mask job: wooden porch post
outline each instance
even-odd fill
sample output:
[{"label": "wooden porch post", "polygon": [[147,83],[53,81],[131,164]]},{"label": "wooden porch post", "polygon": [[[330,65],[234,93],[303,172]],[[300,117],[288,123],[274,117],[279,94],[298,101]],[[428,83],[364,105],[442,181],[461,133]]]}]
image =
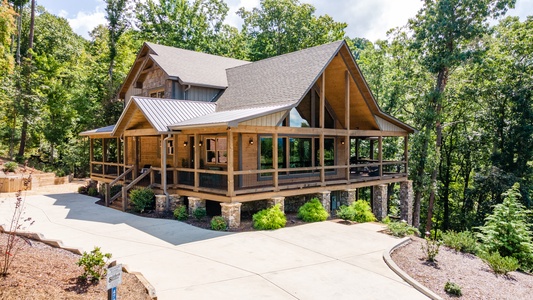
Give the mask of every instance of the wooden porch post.
[{"label": "wooden porch post", "polygon": [[173,156],[173,184],[176,185],[178,184],[178,171],[174,168],[177,168],[178,164],[178,153],[177,149],[178,145],[178,135],[174,134],[173,137],[173,145],[174,149]]},{"label": "wooden porch post", "polygon": [[106,172],[106,164],[105,164],[107,161],[107,139],[105,138],[103,138],[101,139],[102,143],[102,171],[105,178]]},{"label": "wooden porch post", "polygon": [[[128,139],[126,136],[123,136],[123,149],[124,147],[123,154],[123,166],[124,164],[123,172],[127,171],[126,170],[126,167],[128,159]],[[124,182],[126,182],[126,178],[124,178]]]},{"label": "wooden porch post", "polygon": [[382,136],[379,136],[378,139],[378,150],[379,170],[379,176],[382,177],[383,175],[383,171],[382,156],[383,158],[382,151]]},{"label": "wooden porch post", "polygon": [[91,137],[89,137],[90,145],[90,150],[89,148],[90,156],[90,174],[94,173],[93,172],[93,167],[94,155],[93,151],[94,143],[94,139]]},{"label": "wooden porch post", "polygon": [[194,144],[196,145],[193,145],[194,149],[194,191],[198,192],[199,188],[199,184],[200,174],[198,173],[199,165],[199,151],[200,145],[199,147],[200,142],[198,138],[198,134],[196,132],[194,135]]},{"label": "wooden porch post", "polygon": [[404,137],[404,157],[405,163],[404,172],[407,176],[408,172],[408,135],[407,133]]},{"label": "wooden porch post", "polygon": [[350,152],[351,148],[350,137],[350,83],[349,72],[345,70],[345,121],[346,133],[345,142],[346,168],[346,179],[349,184],[350,178]]},{"label": "wooden porch post", "polygon": [[278,141],[278,135],[277,133],[273,133],[272,138],[272,150],[273,162],[272,160],[274,172],[273,176],[274,190],[275,191],[279,191],[279,180],[278,175],[279,177],[278,166],[278,146],[279,148]]},{"label": "wooden porch post", "polygon": [[[324,130],[325,124],[325,82],[325,70],[322,74],[321,82],[320,109],[319,122],[320,128]],[[319,141],[320,155],[319,159],[321,167],[320,172],[320,180],[322,185],[325,186],[325,175],[324,152],[324,134],[323,130],[320,133]]]},{"label": "wooden porch post", "polygon": [[234,188],[234,154],[233,133],[231,129],[232,128],[228,128],[227,133],[227,152],[228,150],[227,157],[227,192],[228,196],[233,196],[235,195]]},{"label": "wooden porch post", "polygon": [[121,156],[122,145],[119,137],[116,138],[117,147],[116,151],[117,151],[116,155],[117,159],[116,164],[117,162],[117,174],[115,175],[119,176],[123,171],[122,169],[121,171],[121,165],[120,167],[122,157]]},{"label": "wooden porch post", "polygon": [[138,152],[138,137],[133,136],[132,138],[133,142],[134,158],[134,169],[132,179],[135,179],[139,173],[138,158],[139,153]]}]

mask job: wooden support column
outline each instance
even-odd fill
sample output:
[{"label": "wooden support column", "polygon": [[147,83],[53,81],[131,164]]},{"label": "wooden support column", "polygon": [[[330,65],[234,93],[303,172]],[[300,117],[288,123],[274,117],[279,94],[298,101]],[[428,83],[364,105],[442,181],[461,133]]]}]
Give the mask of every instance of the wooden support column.
[{"label": "wooden support column", "polygon": [[139,137],[134,136],[132,139],[133,139],[133,143],[134,161],[134,169],[132,179],[135,179],[138,175],[139,171],[139,167],[138,162],[139,164],[138,154],[139,156],[138,149]]},{"label": "wooden support column", "polygon": [[105,163],[107,160],[107,139],[103,138],[101,139],[102,153],[102,173],[105,177],[106,173],[106,167]]},{"label": "wooden support column", "polygon": [[228,128],[227,135],[227,196],[235,196],[234,185],[234,145],[233,141],[234,135],[231,129],[232,128]]},{"label": "wooden support column", "polygon": [[200,142],[198,138],[199,137],[197,133],[195,133],[194,136],[194,143],[193,147],[194,151],[194,191],[198,191],[199,190],[199,186],[200,174],[198,173],[199,165],[199,161],[200,155],[199,151],[200,145],[199,147]]},{"label": "wooden support column", "polygon": [[[321,82],[320,99],[320,107],[319,122],[320,128],[324,130],[325,124],[325,82],[326,84],[325,77],[325,70],[322,74]],[[321,168],[320,171],[320,177],[321,185],[325,187],[325,174],[324,151],[324,134],[322,130],[320,134],[319,141],[320,155],[319,160]]]},{"label": "wooden support column", "polygon": [[173,136],[173,146],[174,150],[173,155],[173,166],[174,170],[173,171],[173,184],[176,185],[178,184],[178,173],[175,169],[178,165],[178,153],[177,149],[178,145],[178,137],[175,133]]},{"label": "wooden support column", "polygon": [[93,148],[94,146],[94,139],[90,137],[89,136],[90,150],[89,148],[90,162],[90,174],[94,173],[93,172],[93,164],[92,164],[94,160]]},{"label": "wooden support column", "polygon": [[379,176],[382,177],[383,173],[383,159],[382,161],[383,155],[382,147],[383,145],[382,138],[380,135],[378,138],[378,151],[379,169]]},{"label": "wooden support column", "polygon": [[273,177],[274,191],[279,191],[279,181],[278,176],[279,178],[278,165],[278,146],[279,148],[278,141],[278,135],[277,133],[273,133],[272,138],[272,150],[273,162],[272,160],[274,172]]},{"label": "wooden support column", "polygon": [[349,72],[345,70],[345,125],[346,131],[345,142],[344,147],[345,145],[346,167],[346,179],[348,183],[350,180],[350,152],[351,148],[350,137],[350,81]]},{"label": "wooden support column", "polygon": [[404,159],[405,163],[404,168],[404,173],[407,174],[408,174],[408,135],[405,135],[404,138]]},{"label": "wooden support column", "polygon": [[116,155],[117,159],[117,164],[119,164],[117,167],[117,177],[124,172],[124,171],[120,165],[123,164],[121,153],[122,153],[122,144],[120,138],[116,138],[117,147],[117,151]]}]

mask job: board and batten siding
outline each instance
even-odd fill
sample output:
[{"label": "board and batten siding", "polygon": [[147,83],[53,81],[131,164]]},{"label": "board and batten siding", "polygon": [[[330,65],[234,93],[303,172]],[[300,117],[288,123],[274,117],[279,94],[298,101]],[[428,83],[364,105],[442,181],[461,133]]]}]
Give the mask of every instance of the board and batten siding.
[{"label": "board and batten siding", "polygon": [[277,126],[277,125],[284,116],[286,113],[286,111],[280,111],[280,112],[257,118],[243,122],[242,125],[259,126]]},{"label": "board and batten siding", "polygon": [[377,122],[382,132],[383,131],[401,132],[405,132],[405,130],[377,116],[375,116]]},{"label": "board and batten siding", "polygon": [[142,95],[142,89],[138,88],[135,88],[134,85],[130,85],[130,86],[127,91],[125,95],[125,105],[127,105],[129,101],[132,96],[137,96]]}]

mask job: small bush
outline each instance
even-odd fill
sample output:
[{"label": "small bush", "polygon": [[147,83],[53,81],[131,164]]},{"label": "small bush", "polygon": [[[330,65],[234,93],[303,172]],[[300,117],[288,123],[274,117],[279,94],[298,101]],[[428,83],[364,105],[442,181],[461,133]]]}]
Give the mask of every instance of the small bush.
[{"label": "small bush", "polygon": [[99,194],[97,190],[97,188],[93,187],[89,187],[87,191],[87,195],[94,197],[98,196]]},{"label": "small bush", "polygon": [[446,282],[444,289],[447,294],[455,296],[462,296],[462,293],[461,288],[458,284],[451,282],[447,281],[449,282]]},{"label": "small bush", "polygon": [[122,192],[122,187],[124,187],[120,184],[116,184],[116,185],[111,186],[110,191],[110,197],[112,197],[116,195],[117,194]]},{"label": "small bush", "polygon": [[78,189],[78,193],[81,194],[87,194],[88,191],[86,186],[79,186]]},{"label": "small bush", "polygon": [[371,210],[371,208],[368,202],[363,200],[359,200],[354,202],[348,206],[342,205],[337,211],[337,215],[341,218],[346,221],[351,220],[349,221],[354,221],[359,223],[376,221],[376,219]]},{"label": "small bush", "polygon": [[424,252],[426,261],[433,262],[437,261],[435,259],[439,252],[439,249],[442,243],[441,241],[428,238],[426,238],[424,244],[423,242],[421,247],[423,252]]},{"label": "small bush", "polygon": [[286,226],[286,219],[285,214],[281,211],[279,203],[274,206],[266,209],[264,209],[253,215],[252,220],[253,218],[253,228],[261,230],[267,230],[278,229]]},{"label": "small bush", "polygon": [[418,229],[408,224],[404,221],[400,221],[402,222],[390,222],[387,226],[387,228],[390,234],[397,237],[404,237],[409,235],[413,235],[420,236],[420,233]]},{"label": "small bush", "polygon": [[90,253],[84,252],[81,258],[78,260],[77,265],[83,267],[84,273],[79,277],[84,280],[89,280],[94,282],[98,282],[106,272],[105,266],[112,255],[109,253],[102,253],[100,247],[95,247]]},{"label": "small bush", "polygon": [[469,231],[457,232],[452,231],[448,231],[442,234],[442,238],[444,245],[445,245],[457,251],[466,253],[470,253],[475,254],[477,250],[477,241],[473,233]]},{"label": "small bush", "polygon": [[302,219],[305,222],[318,222],[325,221],[329,216],[328,212],[324,208],[318,199],[319,198],[313,198],[308,202],[301,206],[298,210],[298,218]]},{"label": "small bush", "polygon": [[485,252],[480,255],[480,258],[486,263],[487,263],[494,273],[499,274],[507,275],[507,273],[517,270],[520,266],[518,259],[510,256],[506,257],[502,257],[498,252],[488,253]]},{"label": "small bush", "polygon": [[183,221],[187,220],[189,216],[188,215],[187,208],[183,205],[181,205],[177,207],[173,212],[174,217],[178,220]]},{"label": "small bush", "polygon": [[6,172],[15,172],[18,167],[18,164],[15,162],[10,161],[3,164],[3,171]]},{"label": "small bush", "polygon": [[141,187],[135,189],[130,192],[130,196],[133,207],[134,210],[141,213],[145,211],[154,207],[155,203],[155,195],[152,189],[148,188]]},{"label": "small bush", "polygon": [[219,231],[223,231],[227,229],[227,226],[226,221],[223,217],[219,216],[214,216],[211,220],[211,229]]},{"label": "small bush", "polygon": [[203,218],[207,215],[206,210],[206,209],[202,207],[198,207],[193,211],[193,215],[197,220],[201,220]]}]

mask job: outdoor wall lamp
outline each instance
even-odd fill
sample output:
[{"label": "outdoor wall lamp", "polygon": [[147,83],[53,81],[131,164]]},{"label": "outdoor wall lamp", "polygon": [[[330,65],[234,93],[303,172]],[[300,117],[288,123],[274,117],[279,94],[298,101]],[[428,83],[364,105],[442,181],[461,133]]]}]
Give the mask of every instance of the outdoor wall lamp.
[{"label": "outdoor wall lamp", "polygon": [[346,144],[345,143],[344,139],[342,139],[341,142],[342,145]]},{"label": "outdoor wall lamp", "polygon": [[202,147],[203,143],[201,140],[199,143],[199,147]]},{"label": "outdoor wall lamp", "polygon": [[252,145],[254,144],[253,138],[250,138],[249,140],[249,144]]},{"label": "outdoor wall lamp", "polygon": [[184,147],[187,147],[188,143],[186,140],[183,144]]}]

